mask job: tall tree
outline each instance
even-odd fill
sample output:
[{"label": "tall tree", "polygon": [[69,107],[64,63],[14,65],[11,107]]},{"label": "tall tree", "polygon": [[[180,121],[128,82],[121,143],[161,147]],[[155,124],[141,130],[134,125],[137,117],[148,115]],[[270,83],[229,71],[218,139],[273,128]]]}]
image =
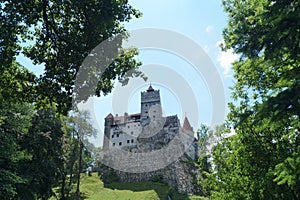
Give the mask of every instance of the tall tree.
[{"label": "tall tree", "polygon": [[[0,196],[13,199],[19,198],[32,199],[35,195],[45,199],[50,195],[54,180],[57,178],[57,174],[47,174],[48,178],[42,177],[34,177],[38,166],[45,168],[42,157],[47,157],[55,173],[59,171],[56,167],[60,165],[60,161],[53,158],[61,151],[59,147],[62,138],[61,126],[56,113],[49,114],[49,109],[54,105],[58,108],[58,112],[66,115],[71,108],[75,78],[84,59],[95,46],[109,38],[125,31],[123,23],[128,21],[133,17],[139,17],[140,13],[129,5],[127,0],[102,0],[96,1],[92,0],[82,1],[72,0],[66,1],[56,0],[23,1],[11,0],[0,0],[0,130],[1,136],[0,179]],[[114,85],[112,80],[117,79],[126,81],[131,76],[141,75],[135,69],[141,64],[133,58],[137,53],[135,49],[124,50],[120,48],[123,38],[116,41],[114,48],[121,52],[118,58],[99,76],[96,90],[79,100],[85,100],[92,95],[108,94]],[[16,62],[16,58],[21,52],[35,63],[44,65],[46,71],[40,77],[36,77],[25,68]],[[36,179],[39,184],[36,188],[29,188],[27,184]],[[28,146],[24,145],[25,138],[31,138],[30,142],[37,142],[37,147],[32,144]],[[22,166],[27,166],[35,173],[24,173]],[[38,108],[36,115],[32,119],[33,107]],[[48,170],[40,173],[45,175]],[[52,148],[51,144],[58,145]],[[131,73],[126,73],[132,69]],[[88,85],[89,81],[84,83]]]},{"label": "tall tree", "polygon": [[[140,13],[129,5],[127,0],[92,0],[82,1],[72,0],[68,1],[56,0],[24,1],[10,0],[1,0],[0,14],[1,32],[0,44],[1,48],[0,54],[2,67],[10,67],[13,61],[18,54],[22,52],[36,64],[43,64],[45,68],[45,73],[40,77],[36,88],[38,93],[37,99],[43,100],[45,99],[49,102],[56,102],[60,111],[66,113],[70,110],[72,103],[72,96],[74,89],[75,79],[81,65],[87,55],[100,43],[107,39],[125,31],[123,23],[128,21],[133,17],[139,17]],[[126,72],[139,66],[141,64],[135,61],[136,50],[132,49],[130,50],[121,50],[122,54],[106,70],[101,77],[97,77],[99,82],[95,92],[88,95],[101,94],[107,94],[113,86],[112,80],[117,78],[121,79],[126,78]],[[123,37],[111,47],[116,50],[120,49]],[[139,72],[129,74],[129,76],[139,75]],[[26,42],[27,46],[21,46],[21,42]],[[99,73],[99,71],[93,71],[93,73]],[[46,101],[38,101],[40,104]],[[85,96],[83,100],[89,97]]]},{"label": "tall tree", "polygon": [[32,113],[33,107],[27,104],[9,103],[2,104],[0,104],[0,111],[2,119],[0,123],[0,153],[1,151],[0,160],[0,196],[4,198],[10,199],[14,199],[18,194],[17,185],[26,183],[26,180],[18,170],[19,164],[24,157],[24,152],[20,150],[19,140],[28,132],[28,128],[30,125],[30,120]]},{"label": "tall tree", "polygon": [[215,174],[212,175],[213,171],[218,164],[217,165],[218,158],[214,155],[214,162],[212,166],[212,158],[211,154],[215,155],[215,149],[215,145],[217,145],[220,140],[227,136],[227,135],[230,131],[226,124],[222,124],[217,126],[213,129],[210,127],[206,125],[202,124],[198,130],[197,132],[198,136],[199,148],[199,158],[198,162],[199,170],[198,184],[200,185],[202,194],[204,196],[210,197],[211,193],[210,191],[212,187],[213,189],[214,184],[212,180],[214,180],[214,176]]},{"label": "tall tree", "polygon": [[63,153],[62,146],[62,139],[64,133],[62,129],[62,121],[53,108],[36,111],[31,121],[31,125],[28,130],[28,134],[26,134],[21,142],[21,146],[28,156],[30,157],[22,161],[19,166],[19,170],[23,177],[27,179],[27,183],[21,189],[26,189],[37,198],[42,199],[48,199],[54,194],[52,190],[58,183],[61,177],[61,173],[63,168],[62,153]]},{"label": "tall tree", "polygon": [[78,158],[78,140],[76,140],[74,127],[72,126],[71,119],[70,117],[65,117],[63,121],[64,121],[63,126],[64,135],[62,139],[63,141],[62,150],[63,148],[63,167],[61,175],[62,175],[61,181],[60,184],[60,198],[63,199],[67,199],[69,198],[69,194],[72,188],[72,184],[74,183],[74,171],[77,171],[74,167]]},{"label": "tall tree", "polygon": [[300,149],[299,129],[300,125],[300,43],[300,2],[291,0],[286,1],[256,0],[223,0],[225,10],[229,15],[228,25],[224,32],[225,45],[223,46],[224,50],[231,49],[240,56],[240,60],[233,64],[234,76],[236,82],[233,90],[234,104],[230,104],[230,110],[229,119],[237,131],[235,136],[223,140],[214,151],[214,157],[216,165],[215,181],[212,194],[215,199],[300,199],[300,161],[299,157]]},{"label": "tall tree", "polygon": [[[3,66],[5,60],[0,59],[0,82],[0,153],[1,151],[0,160],[0,196],[10,199],[15,198],[18,192],[16,185],[23,183],[26,181],[18,171],[18,163],[23,159],[24,155],[23,151],[20,150],[19,141],[25,134],[27,134],[33,112],[33,106],[28,103],[32,101],[33,96],[32,93],[35,82],[35,78],[33,74],[20,65],[13,61],[10,69]],[[29,93],[23,93],[23,91],[27,91]]]},{"label": "tall tree", "polygon": [[87,137],[95,136],[96,134],[96,130],[93,126],[90,120],[90,115],[88,111],[78,111],[72,118],[74,130],[78,143],[79,152],[78,163],[77,178],[76,193],[78,197],[80,194],[80,173],[82,173],[83,169],[83,154],[85,146],[84,141],[89,138]]}]

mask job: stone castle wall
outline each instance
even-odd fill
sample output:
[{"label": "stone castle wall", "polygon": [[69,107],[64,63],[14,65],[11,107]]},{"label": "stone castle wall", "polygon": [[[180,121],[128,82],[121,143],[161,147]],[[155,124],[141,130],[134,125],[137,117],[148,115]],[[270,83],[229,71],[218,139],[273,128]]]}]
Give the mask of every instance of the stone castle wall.
[{"label": "stone castle wall", "polygon": [[194,161],[197,159],[197,147],[198,143],[194,139],[193,131],[188,122],[181,127],[180,122],[177,115],[165,117],[162,116],[159,90],[155,90],[150,86],[147,91],[141,93],[141,113],[132,115],[124,114],[124,116],[114,116],[110,113],[105,120],[105,136],[107,136],[104,141],[104,153],[102,159],[102,164],[99,164],[99,172],[104,183],[108,183],[112,181],[128,182],[151,181],[159,181],[167,184],[175,190],[181,193],[199,193],[197,186],[198,171]]},{"label": "stone castle wall", "polygon": [[186,153],[180,159],[172,163],[168,166],[162,169],[150,172],[138,173],[131,173],[115,170],[109,167],[102,165],[99,166],[99,170],[100,176],[104,183],[107,184],[113,181],[126,182],[154,181],[161,182],[167,184],[176,191],[180,193],[198,194],[201,192],[199,187],[197,185],[198,169],[194,162],[193,162]]}]

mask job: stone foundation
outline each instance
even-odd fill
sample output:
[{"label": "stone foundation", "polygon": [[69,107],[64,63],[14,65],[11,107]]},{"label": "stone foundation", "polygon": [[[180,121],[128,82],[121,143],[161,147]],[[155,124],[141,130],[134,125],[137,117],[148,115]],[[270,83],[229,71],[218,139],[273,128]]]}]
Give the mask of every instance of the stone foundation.
[{"label": "stone foundation", "polygon": [[194,163],[187,154],[184,154],[179,160],[174,162],[168,166],[162,169],[156,171],[140,173],[132,173],[120,171],[115,170],[100,163],[99,169],[99,173],[101,178],[105,184],[110,183],[114,181],[125,182],[154,181],[165,183],[167,184],[176,191],[180,193],[197,194],[201,193],[200,189],[197,184],[198,170]]}]

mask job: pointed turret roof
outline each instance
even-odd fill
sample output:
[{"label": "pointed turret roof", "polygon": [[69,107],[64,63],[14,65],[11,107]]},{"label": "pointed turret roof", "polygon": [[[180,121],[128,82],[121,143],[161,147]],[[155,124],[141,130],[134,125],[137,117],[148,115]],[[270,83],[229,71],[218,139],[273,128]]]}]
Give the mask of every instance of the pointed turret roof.
[{"label": "pointed turret roof", "polygon": [[110,112],[106,117],[107,118],[113,118],[113,116]]},{"label": "pointed turret roof", "polygon": [[152,87],[151,82],[150,85],[147,90],[149,92],[150,91],[154,91],[154,89]]},{"label": "pointed turret roof", "polygon": [[185,116],[184,120],[183,127],[182,127],[184,131],[189,131],[193,132],[193,129],[189,122],[188,118]]}]

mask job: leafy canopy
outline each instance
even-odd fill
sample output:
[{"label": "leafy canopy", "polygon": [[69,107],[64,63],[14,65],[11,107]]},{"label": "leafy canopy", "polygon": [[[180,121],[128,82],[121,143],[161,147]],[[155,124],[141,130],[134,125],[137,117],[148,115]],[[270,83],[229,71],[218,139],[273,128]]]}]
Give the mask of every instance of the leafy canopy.
[{"label": "leafy canopy", "polygon": [[231,110],[228,119],[235,129],[236,135],[230,138],[223,139],[215,148],[213,155],[215,170],[210,176],[211,186],[211,195],[217,199],[299,199],[300,173],[299,159],[300,141],[299,135],[300,119],[300,28],[300,1],[286,0],[275,1],[267,0],[223,0],[224,9],[228,14],[229,19],[228,24],[223,33],[225,44],[222,49],[233,49],[240,57],[239,61],[233,63],[234,77],[236,81],[233,92],[234,103],[229,104]]},{"label": "leafy canopy", "polygon": [[[1,0],[0,15],[1,30],[0,47],[0,65],[2,68],[11,66],[17,55],[22,53],[36,64],[40,64],[44,65],[45,71],[43,75],[38,78],[36,88],[37,100],[42,100],[46,99],[49,102],[56,102],[60,111],[65,113],[70,110],[72,101],[71,96],[73,92],[75,79],[82,62],[92,49],[105,40],[125,31],[123,23],[128,21],[133,17],[140,17],[140,12],[129,5],[127,0],[103,0],[99,1],[91,0],[83,1],[71,0],[67,1],[55,0],[28,1],[6,0]],[[106,70],[110,71],[100,78],[96,93],[97,95],[106,94],[113,88],[113,79],[125,77],[127,70],[135,69],[141,64],[133,59],[137,52],[135,49],[122,50],[123,54]],[[117,49],[121,47],[122,39],[115,46]],[[140,74],[133,73],[131,76]]]}]

